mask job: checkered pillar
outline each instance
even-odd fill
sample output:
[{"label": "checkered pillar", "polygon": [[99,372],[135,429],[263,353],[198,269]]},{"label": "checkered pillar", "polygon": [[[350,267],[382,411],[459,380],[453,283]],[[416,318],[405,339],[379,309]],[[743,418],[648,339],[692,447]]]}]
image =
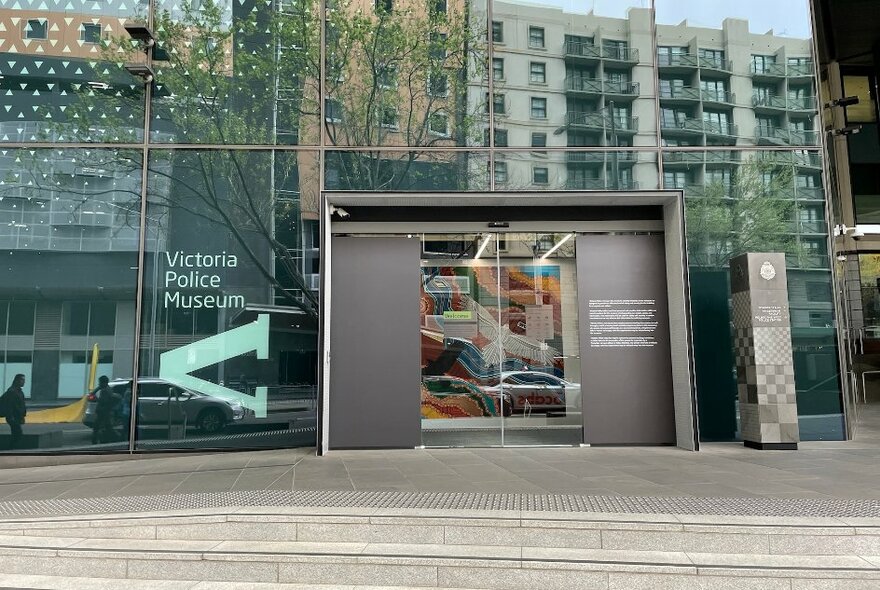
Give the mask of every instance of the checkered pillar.
[{"label": "checkered pillar", "polygon": [[798,416],[792,352],[785,259],[782,253],[746,253],[730,260],[733,326],[734,330],[737,380],[742,437],[746,446],[762,449],[796,449],[799,438]]}]

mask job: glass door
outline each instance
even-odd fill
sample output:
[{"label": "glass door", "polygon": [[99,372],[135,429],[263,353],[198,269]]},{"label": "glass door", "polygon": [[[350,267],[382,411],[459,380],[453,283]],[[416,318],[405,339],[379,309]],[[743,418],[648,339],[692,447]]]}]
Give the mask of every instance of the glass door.
[{"label": "glass door", "polygon": [[578,325],[577,286],[574,233],[483,233],[479,234],[425,234],[422,239],[421,285],[422,291],[421,320],[422,364],[421,407],[422,441],[425,446],[573,445],[583,442]]},{"label": "glass door", "polygon": [[503,415],[512,411],[500,392],[490,387],[496,383],[499,371],[497,269],[497,235],[490,233],[480,234],[427,234],[422,237],[421,284],[421,410],[422,444],[429,447],[498,446],[503,444]]},{"label": "glass door", "polygon": [[583,442],[583,433],[578,324],[577,282],[574,233],[508,233],[503,236],[504,247],[500,250],[498,259],[501,305],[501,327],[500,338],[504,351],[504,369],[500,388],[513,405],[512,411],[504,422],[505,445],[576,445]]}]

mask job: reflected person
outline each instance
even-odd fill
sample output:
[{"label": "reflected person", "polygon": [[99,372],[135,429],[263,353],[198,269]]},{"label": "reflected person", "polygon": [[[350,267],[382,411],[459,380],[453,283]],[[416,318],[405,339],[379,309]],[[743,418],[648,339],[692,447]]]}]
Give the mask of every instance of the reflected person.
[{"label": "reflected person", "polygon": [[113,424],[117,406],[121,401],[121,397],[112,390],[109,386],[109,378],[103,375],[99,377],[99,384],[94,393],[97,399],[96,410],[96,420],[93,432],[92,443],[95,444],[109,442],[113,442],[115,435]]},{"label": "reflected person", "polygon": [[22,429],[27,411],[23,387],[25,384],[25,374],[16,374],[11,385],[0,398],[0,408],[2,408],[7,424],[9,424],[11,433],[10,444],[10,450],[16,449],[19,445],[23,434]]}]

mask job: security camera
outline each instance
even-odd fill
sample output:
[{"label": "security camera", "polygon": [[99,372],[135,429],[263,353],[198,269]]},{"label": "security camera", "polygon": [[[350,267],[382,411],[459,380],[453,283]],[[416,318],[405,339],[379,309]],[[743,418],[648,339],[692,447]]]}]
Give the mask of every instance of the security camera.
[{"label": "security camera", "polygon": [[329,209],[331,215],[336,214],[341,218],[346,218],[350,216],[350,213],[340,207],[333,206],[331,205]]},{"label": "security camera", "polygon": [[853,232],[851,236],[854,240],[859,240],[865,236],[865,232],[861,229],[857,227],[855,227]]}]

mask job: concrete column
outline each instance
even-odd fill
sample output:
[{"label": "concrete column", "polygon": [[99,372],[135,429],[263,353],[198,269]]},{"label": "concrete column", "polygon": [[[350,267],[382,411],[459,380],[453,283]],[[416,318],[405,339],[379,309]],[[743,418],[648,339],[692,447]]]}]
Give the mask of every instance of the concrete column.
[{"label": "concrete column", "polygon": [[737,381],[742,437],[746,446],[761,449],[796,449],[799,438],[799,432],[786,273],[784,253],[746,253],[730,260],[732,303],[732,315],[734,328]]}]

